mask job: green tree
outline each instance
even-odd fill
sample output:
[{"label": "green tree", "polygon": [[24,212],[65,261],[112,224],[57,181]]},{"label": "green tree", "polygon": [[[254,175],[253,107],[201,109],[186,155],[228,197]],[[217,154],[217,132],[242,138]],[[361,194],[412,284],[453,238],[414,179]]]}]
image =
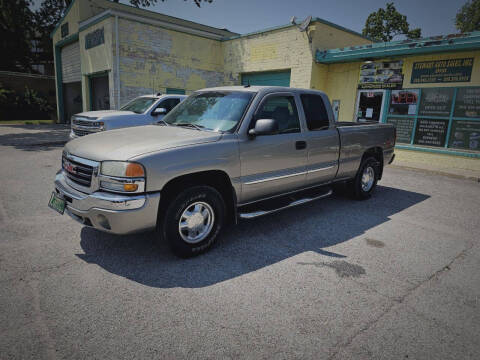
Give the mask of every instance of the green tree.
[{"label": "green tree", "polygon": [[33,15],[29,8],[30,0],[0,0],[0,70],[17,71],[29,71],[31,68],[31,47]]},{"label": "green tree", "polygon": [[363,35],[367,36],[376,41],[385,41],[383,42],[391,41],[396,35],[403,35],[410,39],[417,39],[421,37],[421,28],[410,29],[410,26],[405,15],[400,14],[396,9],[393,3],[387,3],[385,9],[379,7],[378,11],[371,13],[366,20],[365,27],[362,31]]},{"label": "green tree", "polygon": [[465,32],[480,31],[480,0],[471,0],[464,4],[456,14],[456,19],[455,24],[457,29],[463,33]]}]

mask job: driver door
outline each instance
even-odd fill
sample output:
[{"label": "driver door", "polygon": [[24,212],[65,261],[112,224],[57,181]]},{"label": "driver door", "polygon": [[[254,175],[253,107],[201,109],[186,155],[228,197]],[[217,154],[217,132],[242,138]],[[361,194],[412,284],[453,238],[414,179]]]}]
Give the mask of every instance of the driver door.
[{"label": "driver door", "polygon": [[282,193],[299,189],[305,185],[306,175],[307,152],[305,138],[301,128],[296,97],[291,93],[268,94],[259,105],[251,121],[249,129],[254,128],[257,119],[274,119],[278,121],[279,129],[278,133],[253,137],[244,141],[240,142],[240,152],[242,193],[241,202],[245,203]]}]

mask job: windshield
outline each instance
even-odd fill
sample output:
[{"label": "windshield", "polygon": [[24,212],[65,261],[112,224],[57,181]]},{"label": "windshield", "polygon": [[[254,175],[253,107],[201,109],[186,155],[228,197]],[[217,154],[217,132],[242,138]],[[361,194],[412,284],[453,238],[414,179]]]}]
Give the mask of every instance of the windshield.
[{"label": "windshield", "polygon": [[193,127],[207,130],[225,132],[233,130],[240,120],[244,112],[254,93],[249,92],[231,91],[217,91],[215,92],[204,92],[191,96],[174,108],[168,115],[163,118],[164,122],[170,125],[184,126],[189,124]]},{"label": "windshield", "polygon": [[144,97],[140,97],[135,99],[123,106],[120,110],[127,111],[131,111],[138,114],[144,113],[157,99],[156,98]]}]

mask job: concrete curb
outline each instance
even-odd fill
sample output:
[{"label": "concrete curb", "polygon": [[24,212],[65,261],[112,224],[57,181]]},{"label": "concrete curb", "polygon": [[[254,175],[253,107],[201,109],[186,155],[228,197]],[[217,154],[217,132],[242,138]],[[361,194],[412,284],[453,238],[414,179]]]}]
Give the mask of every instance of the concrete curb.
[{"label": "concrete curb", "polygon": [[475,181],[480,183],[480,175],[476,176],[472,175],[472,176],[467,175],[455,174],[439,170],[434,170],[421,168],[413,167],[406,165],[391,164],[390,167],[408,170],[420,172],[428,174],[438,175],[450,177],[459,179]]}]

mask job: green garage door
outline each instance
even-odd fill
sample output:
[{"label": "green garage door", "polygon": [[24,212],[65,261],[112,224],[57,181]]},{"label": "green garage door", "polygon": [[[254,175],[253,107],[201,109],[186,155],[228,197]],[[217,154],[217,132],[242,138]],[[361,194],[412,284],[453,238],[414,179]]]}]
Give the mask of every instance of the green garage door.
[{"label": "green garage door", "polygon": [[248,73],[242,74],[241,78],[242,82],[242,85],[246,85],[251,84],[249,85],[272,86],[286,86],[286,87],[290,86],[290,70],[286,71],[268,72],[252,73]]}]

